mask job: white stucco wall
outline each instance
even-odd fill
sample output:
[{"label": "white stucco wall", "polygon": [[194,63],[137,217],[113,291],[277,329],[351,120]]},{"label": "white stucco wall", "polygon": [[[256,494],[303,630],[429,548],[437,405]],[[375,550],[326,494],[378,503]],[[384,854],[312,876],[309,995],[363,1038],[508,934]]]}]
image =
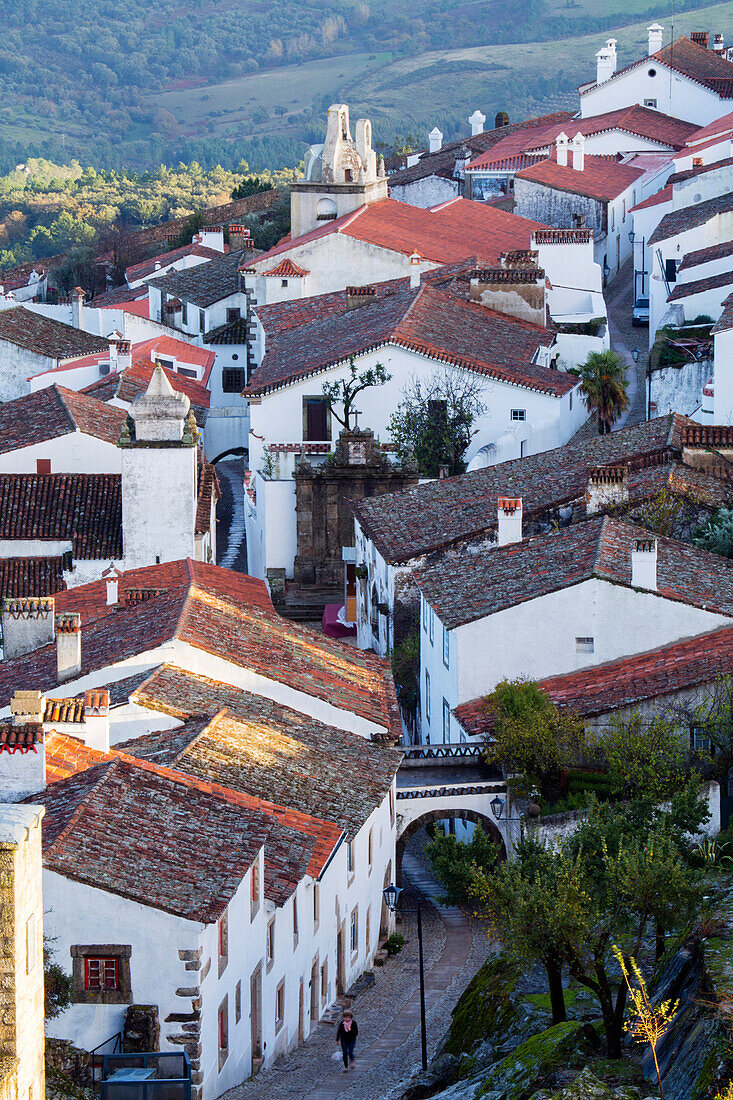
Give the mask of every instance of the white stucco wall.
[{"label": "white stucco wall", "polygon": [[391,185],[390,190],[390,198],[407,203],[420,208],[427,209],[459,196],[460,192],[460,185],[458,180],[432,175],[423,178],[410,183]]},{"label": "white stucco wall", "polygon": [[122,508],[124,556],[126,568],[149,565],[159,561],[173,561],[185,557],[195,557],[194,533],[196,512],[196,446],[156,446],[134,445],[122,448]]},{"label": "white stucco wall", "polygon": [[0,454],[0,473],[37,473],[37,459],[51,459],[51,473],[121,473],[121,452],[118,446],[77,431],[42,442]]},{"label": "white stucco wall", "polygon": [[615,78],[580,92],[581,117],[587,118],[635,104],[643,105],[647,99],[656,99],[656,109],[663,113],[703,126],[726,113],[728,104],[707,88],[661,65],[654,59],[649,59],[648,64],[642,64],[627,72],[617,74]]}]

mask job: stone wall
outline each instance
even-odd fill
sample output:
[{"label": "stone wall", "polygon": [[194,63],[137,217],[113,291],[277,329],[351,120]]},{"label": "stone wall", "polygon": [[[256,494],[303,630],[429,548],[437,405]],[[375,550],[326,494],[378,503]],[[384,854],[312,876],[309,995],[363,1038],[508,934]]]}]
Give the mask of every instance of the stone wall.
[{"label": "stone wall", "polygon": [[650,399],[652,406],[651,416],[662,416],[673,411],[687,416],[701,407],[703,387],[713,375],[713,363],[711,359],[704,359],[697,362],[694,361],[675,366],[669,366],[653,370],[651,374],[651,390]]},{"label": "stone wall", "polygon": [[515,178],[515,214],[535,220],[556,228],[575,228],[574,215],[581,215],[585,217],[584,228],[593,229],[596,241],[607,232],[604,204],[594,199],[548,187],[530,180]]},{"label": "stone wall", "polygon": [[394,465],[385,457],[371,430],[354,429],[350,432],[342,431],[333,457],[321,465],[313,465],[303,458],[296,465],[294,476],[296,491],[297,549],[294,565],[294,578],[300,585],[335,586],[343,583],[344,571],[342,548],[354,546],[354,527],[353,504],[363,498],[396,491],[415,486],[419,480],[414,469]]}]

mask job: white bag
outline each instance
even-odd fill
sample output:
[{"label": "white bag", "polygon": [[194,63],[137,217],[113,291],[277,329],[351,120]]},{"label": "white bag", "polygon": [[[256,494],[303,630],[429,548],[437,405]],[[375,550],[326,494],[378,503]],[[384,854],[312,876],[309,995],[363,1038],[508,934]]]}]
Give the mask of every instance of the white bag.
[{"label": "white bag", "polygon": [[335,1051],[330,1058],[334,1062],[342,1062],[342,1053],[339,1051]]}]

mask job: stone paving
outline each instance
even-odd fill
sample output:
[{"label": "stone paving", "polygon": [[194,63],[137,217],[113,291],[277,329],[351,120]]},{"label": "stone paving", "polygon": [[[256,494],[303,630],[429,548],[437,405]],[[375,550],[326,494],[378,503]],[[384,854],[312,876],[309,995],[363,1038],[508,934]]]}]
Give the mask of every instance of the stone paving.
[{"label": "stone paving", "polygon": [[[648,333],[646,328],[632,326],[633,292],[633,275],[632,262],[628,261],[621,269],[618,275],[605,290],[612,350],[616,351],[627,365],[629,407],[615,423],[613,431],[646,420],[646,386],[645,367],[648,355]],[[630,352],[636,346],[641,352],[639,364],[635,365]]]},{"label": "stone paving", "polygon": [[[227,1100],[337,1100],[392,1100],[399,1096],[411,1074],[420,1068],[420,1034],[419,977],[415,917],[405,915],[401,930],[407,941],[401,953],[375,972],[375,984],[353,1002],[353,1009],[359,1028],[355,1062],[348,1073],[331,1059],[336,1047],[334,1024],[320,1023],[306,1042],[259,1075],[227,1093]],[[438,887],[413,843],[404,858],[403,871],[411,890],[419,889],[424,898],[432,900],[423,910],[428,1050],[429,1058],[445,1033],[454,1003],[491,950],[485,926],[468,918],[461,910],[437,904]]]},{"label": "stone paving", "polygon": [[222,495],[217,508],[217,565],[245,573],[247,569],[245,534],[243,475],[244,464],[242,458],[229,458],[217,463],[216,470]]}]

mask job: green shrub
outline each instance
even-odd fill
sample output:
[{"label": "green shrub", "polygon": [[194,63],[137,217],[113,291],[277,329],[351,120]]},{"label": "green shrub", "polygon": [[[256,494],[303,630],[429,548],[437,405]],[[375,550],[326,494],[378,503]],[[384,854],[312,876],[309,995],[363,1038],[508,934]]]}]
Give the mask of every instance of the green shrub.
[{"label": "green shrub", "polygon": [[385,947],[389,956],[393,956],[399,953],[403,948],[405,941],[404,937],[402,934],[395,932],[390,935],[386,941]]},{"label": "green shrub", "polygon": [[733,509],[722,507],[705,524],[701,526],[693,536],[693,541],[696,546],[729,558],[733,557]]}]

